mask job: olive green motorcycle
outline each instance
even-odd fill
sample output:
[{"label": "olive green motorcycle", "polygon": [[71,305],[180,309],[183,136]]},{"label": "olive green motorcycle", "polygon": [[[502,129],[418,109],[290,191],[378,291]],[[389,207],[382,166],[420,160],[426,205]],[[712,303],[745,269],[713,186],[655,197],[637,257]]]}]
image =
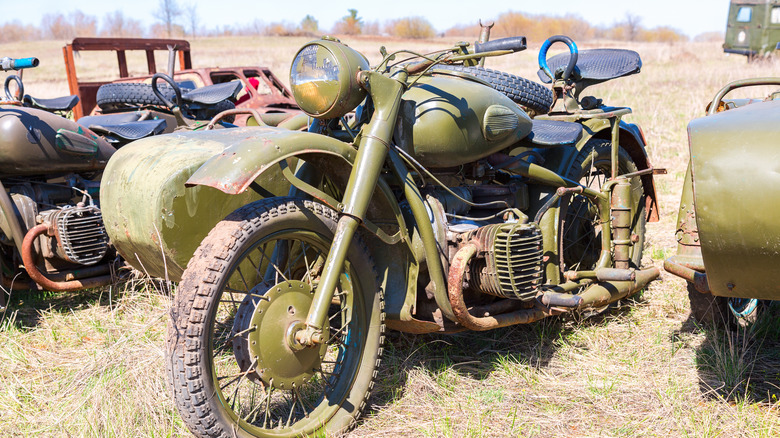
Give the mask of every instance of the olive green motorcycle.
[{"label": "olive green motorcycle", "polygon": [[[209,141],[226,145],[190,175],[186,185],[235,194],[252,191],[265,198],[241,207],[214,226],[188,261],[174,300],[168,343],[168,370],[176,404],[187,426],[198,436],[280,437],[338,433],[352,426],[365,407],[376,378],[386,328],[415,333],[485,330],[535,321],[564,312],[599,309],[639,291],[660,274],[657,268],[640,269],[646,221],[658,219],[653,174],[640,128],[622,120],[632,109],[608,106],[582,92],[590,85],[639,72],[642,63],[635,51],[599,49],[579,52],[571,38],[556,36],[545,42],[540,53],[540,76],[552,89],[513,75],[480,67],[485,58],[508,55],[525,49],[524,36],[473,44],[463,43],[429,54],[381,49],[382,61],[372,69],[363,55],[329,36],[307,44],[297,52],[291,67],[291,85],[297,104],[313,118],[307,133],[265,127],[180,135],[181,142]],[[546,60],[551,43],[565,42],[570,51]],[[286,196],[274,196],[270,184],[287,183]]]}]

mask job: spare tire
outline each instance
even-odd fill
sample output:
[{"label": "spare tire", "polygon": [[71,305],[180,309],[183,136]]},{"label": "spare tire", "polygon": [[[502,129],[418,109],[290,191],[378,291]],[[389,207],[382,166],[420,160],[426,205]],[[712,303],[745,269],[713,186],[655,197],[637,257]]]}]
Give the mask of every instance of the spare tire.
[{"label": "spare tire", "polygon": [[521,77],[504,72],[481,67],[471,67],[459,65],[436,65],[432,70],[444,70],[469,74],[491,85],[491,87],[504,94],[516,103],[533,111],[538,114],[544,114],[548,113],[553,103],[553,96],[552,91],[548,89],[543,85]]},{"label": "spare tire", "polygon": [[[151,85],[143,83],[109,83],[99,87],[96,97],[96,104],[103,110],[109,110],[128,107],[149,105],[154,106],[166,107],[165,103],[160,100],[154,93]],[[175,93],[172,87],[158,83],[158,89],[168,101],[175,101]],[[181,92],[184,93],[192,90],[188,88],[181,88]]]}]

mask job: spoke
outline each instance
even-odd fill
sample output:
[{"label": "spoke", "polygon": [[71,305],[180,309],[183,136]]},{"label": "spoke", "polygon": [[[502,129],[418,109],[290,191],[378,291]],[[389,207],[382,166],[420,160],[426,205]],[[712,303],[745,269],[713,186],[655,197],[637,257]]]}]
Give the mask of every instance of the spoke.
[{"label": "spoke", "polygon": [[264,413],[263,428],[267,428],[268,422],[270,415],[270,403],[272,394],[274,390],[273,386],[270,386],[269,389],[266,399],[266,404]]},{"label": "spoke", "polygon": [[[305,417],[309,418],[309,411],[313,411],[314,407],[308,404],[300,394],[297,388],[293,387],[293,391],[294,391],[296,395],[298,400],[299,400],[304,413]],[[307,404],[309,408],[308,412],[307,410]]]},{"label": "spoke", "polygon": [[251,288],[248,285],[241,271],[241,269],[239,265],[236,269],[246,289],[246,293],[250,293]]},{"label": "spoke", "polygon": [[285,426],[286,427],[290,427],[290,423],[292,419],[295,408],[297,397],[297,393],[293,391],[291,394],[292,401]]},{"label": "spoke", "polygon": [[287,268],[285,271],[289,276],[293,276],[292,275],[291,269],[301,260],[301,258],[305,256],[305,252],[297,256],[295,260],[292,262],[288,263]]}]

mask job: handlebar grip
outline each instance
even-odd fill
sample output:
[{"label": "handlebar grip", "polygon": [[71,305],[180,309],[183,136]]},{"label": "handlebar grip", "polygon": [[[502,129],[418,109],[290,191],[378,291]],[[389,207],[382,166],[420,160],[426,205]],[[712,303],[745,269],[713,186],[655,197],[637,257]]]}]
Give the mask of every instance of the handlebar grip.
[{"label": "handlebar grip", "polygon": [[3,71],[14,70],[20,70],[20,69],[37,67],[39,64],[39,60],[33,57],[29,58],[14,59],[9,57],[5,57],[0,60],[0,67]]},{"label": "handlebar grip", "polygon": [[26,58],[16,59],[12,60],[13,64],[13,68],[16,70],[27,68],[33,68],[38,66],[39,62],[38,58],[32,57]]},{"label": "handlebar grip", "polygon": [[510,50],[513,52],[521,51],[526,49],[526,36],[517,36],[515,37],[511,37],[499,39],[482,43],[475,43],[475,53],[479,53],[500,50]]}]

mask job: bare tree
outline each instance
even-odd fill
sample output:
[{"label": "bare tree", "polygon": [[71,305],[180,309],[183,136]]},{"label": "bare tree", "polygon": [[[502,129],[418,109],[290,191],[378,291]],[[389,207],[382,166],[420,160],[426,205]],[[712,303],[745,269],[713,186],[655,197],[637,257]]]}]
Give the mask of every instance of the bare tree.
[{"label": "bare tree", "polygon": [[627,12],[625,22],[626,30],[629,41],[636,41],[642,27],[641,22],[642,18],[629,12]]},{"label": "bare tree", "polygon": [[176,22],[175,24],[177,18],[182,15],[182,11],[177,1],[175,0],[160,0],[158,9],[154,12],[154,16],[162,23],[165,28],[169,38],[172,36]]},{"label": "bare tree", "polygon": [[131,18],[125,17],[121,10],[117,10],[106,14],[102,20],[101,35],[107,36],[126,37],[140,37],[144,34],[142,25],[140,21]]},{"label": "bare tree", "polygon": [[196,3],[190,3],[185,6],[185,10],[184,12],[186,21],[189,28],[191,38],[197,36],[198,29],[200,22],[199,16],[197,12],[197,7]]},{"label": "bare tree", "polygon": [[363,25],[363,19],[357,15],[358,11],[355,9],[348,9],[349,15],[343,17],[339,22],[335,23],[334,28],[334,32],[349,35],[357,35],[361,34],[361,30]]}]

